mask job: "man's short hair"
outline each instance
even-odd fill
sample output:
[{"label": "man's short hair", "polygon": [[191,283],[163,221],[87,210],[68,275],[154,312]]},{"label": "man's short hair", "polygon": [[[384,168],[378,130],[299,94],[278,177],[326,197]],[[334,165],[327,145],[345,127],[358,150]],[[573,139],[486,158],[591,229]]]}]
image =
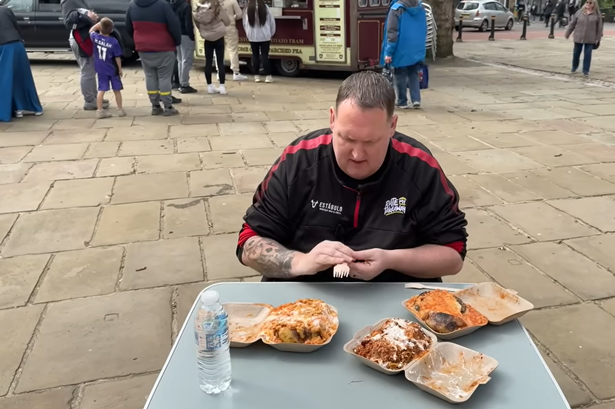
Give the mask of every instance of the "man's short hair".
[{"label": "man's short hair", "polygon": [[112,20],[106,17],[101,19],[100,24],[100,30],[101,34],[107,35],[111,34],[114,28],[114,24]]},{"label": "man's short hair", "polygon": [[336,110],[341,103],[347,100],[351,100],[362,109],[380,109],[384,110],[389,118],[393,116],[395,105],[395,91],[387,79],[381,74],[371,71],[361,71],[348,77],[339,87],[336,99]]}]

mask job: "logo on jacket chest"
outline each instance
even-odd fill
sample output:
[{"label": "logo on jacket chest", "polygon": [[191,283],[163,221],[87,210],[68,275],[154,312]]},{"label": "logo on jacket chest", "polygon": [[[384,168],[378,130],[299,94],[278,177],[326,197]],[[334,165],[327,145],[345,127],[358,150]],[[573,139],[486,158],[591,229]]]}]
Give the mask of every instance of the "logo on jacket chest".
[{"label": "logo on jacket chest", "polygon": [[405,214],[406,210],[406,197],[400,197],[398,198],[392,198],[386,201],[384,208],[384,215],[387,216],[395,214]]},{"label": "logo on jacket chest", "polygon": [[315,200],[311,200],[311,204],[313,209],[317,209],[321,211],[338,215],[341,215],[343,210],[342,206],[335,205],[331,203],[320,202],[320,201]]}]

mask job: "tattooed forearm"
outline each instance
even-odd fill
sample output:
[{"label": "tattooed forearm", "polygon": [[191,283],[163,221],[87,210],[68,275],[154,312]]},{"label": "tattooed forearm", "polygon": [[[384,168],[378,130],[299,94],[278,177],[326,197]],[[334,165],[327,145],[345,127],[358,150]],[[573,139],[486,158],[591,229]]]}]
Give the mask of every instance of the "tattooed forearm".
[{"label": "tattooed forearm", "polygon": [[244,243],[242,260],[247,266],[251,267],[266,277],[282,279],[288,279],[296,276],[292,269],[292,263],[297,253],[284,247],[272,239],[263,238],[255,235]]}]

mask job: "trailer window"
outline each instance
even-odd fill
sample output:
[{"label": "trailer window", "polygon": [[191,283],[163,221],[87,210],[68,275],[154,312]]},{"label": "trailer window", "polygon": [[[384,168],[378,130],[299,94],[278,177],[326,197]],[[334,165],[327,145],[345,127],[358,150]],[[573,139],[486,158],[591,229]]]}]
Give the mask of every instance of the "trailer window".
[{"label": "trailer window", "polygon": [[359,7],[367,7],[368,3],[368,0],[358,0],[358,3]]},{"label": "trailer window", "polygon": [[384,6],[388,6],[390,4],[390,0],[382,0],[382,5]]},{"label": "trailer window", "polygon": [[370,7],[375,7],[380,6],[380,0],[369,0]]}]

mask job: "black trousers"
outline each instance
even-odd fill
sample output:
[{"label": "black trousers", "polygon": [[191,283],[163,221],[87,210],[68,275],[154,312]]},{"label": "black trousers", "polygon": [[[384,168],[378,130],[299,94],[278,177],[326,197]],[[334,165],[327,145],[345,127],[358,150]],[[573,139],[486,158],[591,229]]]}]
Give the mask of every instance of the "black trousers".
[{"label": "black trousers", "polygon": [[176,58],[175,60],[173,73],[172,78],[172,83],[173,87],[177,86],[178,88],[180,84],[179,75],[178,62],[177,57],[177,53],[175,53]]},{"label": "black trousers", "polygon": [[261,61],[264,71],[265,76],[271,75],[271,69],[269,57],[270,43],[272,42],[269,41],[265,42],[250,42],[252,53],[252,59],[253,69],[254,75],[259,75],[261,65]]},{"label": "black trousers", "polygon": [[215,52],[217,64],[217,68],[219,77],[219,81],[221,85],[225,85],[225,75],[224,56],[225,48],[224,37],[223,37],[215,41],[205,41],[204,45],[205,47],[205,56],[206,60],[205,67],[205,76],[207,84],[210,85],[212,82],[212,72],[214,53]]}]

